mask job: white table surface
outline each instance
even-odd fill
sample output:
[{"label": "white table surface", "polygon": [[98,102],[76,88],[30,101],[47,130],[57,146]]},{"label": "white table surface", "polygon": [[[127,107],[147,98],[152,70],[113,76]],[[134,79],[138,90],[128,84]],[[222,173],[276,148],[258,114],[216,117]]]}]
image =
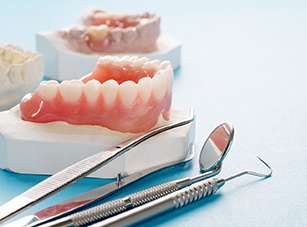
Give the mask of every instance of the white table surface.
[{"label": "white table surface", "polygon": [[[220,176],[224,177],[246,169],[261,171],[266,170],[255,156],[259,156],[270,164],[274,172],[272,177],[264,180],[246,176],[228,183],[215,195],[171,213],[165,214],[141,224],[140,226],[298,226],[307,226],[307,184],[304,177],[307,169],[307,69],[307,1],[203,1],[177,1],[173,0],[163,1],[138,0],[124,1],[115,0],[111,1],[98,0],[44,1],[33,0],[25,1],[10,0],[1,3],[0,26],[0,42],[15,44],[35,51],[35,32],[56,29],[73,24],[77,16],[84,7],[95,6],[111,12],[120,12],[139,13],[147,11],[160,14],[162,18],[161,25],[162,33],[171,35],[182,41],[182,57],[181,68],[176,71],[173,92],[173,105],[185,108],[195,107],[196,115],[196,142],[197,154],[190,169],[180,169],[154,175],[131,186],[115,195],[120,197],[152,185],[179,178],[198,174],[198,153],[206,137],[217,124],[228,121],[235,126],[235,139],[231,150],[225,160]],[[42,180],[45,176],[21,175],[0,170],[0,205]],[[105,181],[94,179],[85,179],[26,211],[17,217],[28,214],[79,193],[101,185]]]}]

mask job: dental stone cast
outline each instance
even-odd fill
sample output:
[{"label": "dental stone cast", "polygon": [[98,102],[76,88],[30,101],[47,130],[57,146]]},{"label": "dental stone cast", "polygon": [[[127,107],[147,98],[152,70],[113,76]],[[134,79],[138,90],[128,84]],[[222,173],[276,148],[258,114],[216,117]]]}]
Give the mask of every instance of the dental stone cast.
[{"label": "dental stone cast", "polygon": [[25,120],[35,122],[40,122],[65,121],[72,124],[83,125],[100,125],[115,131],[136,133],[148,130],[156,124],[161,114],[165,120],[169,120],[169,111],[171,106],[173,77],[173,70],[171,64],[167,61],[161,62],[157,60],[150,61],[145,57],[141,58],[128,56],[118,57],[106,56],[100,58],[93,72],[79,80],[66,80],[60,83],[54,80],[46,81],[41,82],[37,90],[34,94],[27,94],[22,100],[20,104],[21,117]]},{"label": "dental stone cast", "polygon": [[42,56],[39,53],[25,50],[20,47],[9,44],[0,44],[0,110],[6,110],[10,108],[19,103],[21,99],[26,93],[34,91],[37,87],[43,76]]},{"label": "dental stone cast", "polygon": [[[1,145],[0,154],[0,168],[19,173],[34,174],[46,174],[51,175],[89,156],[113,146],[129,138],[134,135],[128,133],[121,133],[117,131],[110,130],[104,127],[92,125],[77,125],[69,124],[63,121],[59,121],[47,123],[38,123],[22,120],[20,116],[20,108],[16,106],[7,111],[0,112],[0,141]],[[98,169],[89,177],[94,177],[114,179],[118,176],[118,173],[130,174],[159,165],[171,162],[185,159],[190,149],[190,144],[194,142],[195,128],[195,121],[190,124],[158,135],[151,139],[146,141],[123,155],[117,158],[109,164]],[[170,120],[166,121],[160,116],[157,126],[169,124],[185,119],[190,116],[188,111],[172,106],[170,113]]]},{"label": "dental stone cast", "polygon": [[146,53],[154,51],[157,49],[156,41],[160,35],[160,17],[155,14],[145,13],[137,15],[119,14],[110,13],[97,9],[91,9],[83,12],[80,20],[82,24],[79,26],[75,26],[67,30],[58,31],[58,35],[65,41],[68,47],[75,51],[88,54],[93,52],[100,53],[102,52],[107,53]]}]

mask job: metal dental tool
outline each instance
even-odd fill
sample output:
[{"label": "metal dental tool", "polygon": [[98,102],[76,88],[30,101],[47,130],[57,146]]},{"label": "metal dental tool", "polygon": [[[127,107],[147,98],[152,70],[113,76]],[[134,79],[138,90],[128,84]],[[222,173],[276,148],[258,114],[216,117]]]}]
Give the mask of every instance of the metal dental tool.
[{"label": "metal dental tool", "polygon": [[218,189],[222,187],[226,182],[246,174],[251,175],[258,177],[262,177],[266,178],[272,176],[272,169],[268,164],[258,157],[258,158],[270,171],[269,173],[265,174],[252,171],[244,171],[224,179],[220,179],[212,178],[199,182],[193,184],[176,192],[174,192],[168,195],[130,210],[104,220],[99,222],[92,225],[86,225],[92,227],[102,227],[106,226],[110,227],[129,226],[164,213],[172,211],[194,202],[201,199],[216,193]]},{"label": "metal dental tool", "polygon": [[87,226],[87,225],[109,217],[149,202],[179,190],[180,189],[198,181],[211,177],[219,173],[221,169],[222,162],[229,150],[233,140],[234,134],[234,129],[232,125],[228,123],[224,123],[215,128],[211,133],[203,145],[199,158],[199,164],[201,169],[204,173],[191,178],[185,178],[169,182],[156,186],[147,189],[113,201],[78,212],[68,216],[39,226],[47,227],[54,226]]},{"label": "metal dental tool", "polygon": [[102,151],[76,163],[55,174],[26,191],[20,195],[14,198],[0,207],[0,223],[5,221],[24,210],[32,206],[42,200],[50,196],[81,179],[125,153],[141,143],[154,136],[163,132],[191,123],[194,119],[193,109],[191,109],[190,116],[186,119],[166,125],[156,128],[127,140],[104,151]]},{"label": "metal dental tool", "polygon": [[131,174],[123,177],[121,173],[119,173],[116,181],[102,186],[81,194],[74,197],[61,202],[43,209],[31,215],[26,216],[14,221],[7,224],[2,227],[31,227],[38,226],[43,224],[57,219],[63,217],[83,208],[91,205],[99,201],[115,192],[120,189],[126,186],[147,176],[166,169],[173,168],[180,166],[184,166],[193,159],[195,152],[195,147],[193,143],[190,145],[188,154],[186,158],[182,160],[172,162],[159,165],[140,171]]}]

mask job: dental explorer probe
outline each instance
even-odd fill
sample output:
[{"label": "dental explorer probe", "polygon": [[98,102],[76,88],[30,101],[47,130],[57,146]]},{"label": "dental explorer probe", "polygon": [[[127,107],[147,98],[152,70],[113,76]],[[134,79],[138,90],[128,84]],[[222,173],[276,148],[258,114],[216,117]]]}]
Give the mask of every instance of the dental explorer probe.
[{"label": "dental explorer probe", "polygon": [[269,178],[272,174],[272,170],[270,166],[264,161],[258,157],[259,160],[269,168],[270,172],[267,174],[260,173],[252,171],[244,171],[224,179],[210,178],[210,179],[195,183],[187,187],[163,197],[130,210],[109,218],[89,226],[90,227],[102,227],[106,226],[111,227],[126,226],[130,226],[163,213],[175,210],[189,204],[206,197],[216,193],[218,189],[222,187],[226,182],[234,179],[246,174],[255,176],[260,177]]}]

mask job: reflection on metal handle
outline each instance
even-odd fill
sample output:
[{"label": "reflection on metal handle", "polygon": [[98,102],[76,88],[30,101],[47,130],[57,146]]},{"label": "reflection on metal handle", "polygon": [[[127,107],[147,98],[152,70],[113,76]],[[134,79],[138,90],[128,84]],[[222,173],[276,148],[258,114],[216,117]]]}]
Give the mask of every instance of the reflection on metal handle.
[{"label": "reflection on metal handle", "polygon": [[130,195],[120,199],[114,200],[80,212],[47,223],[41,226],[43,227],[66,226],[84,226],[107,218],[126,211],[131,208],[134,208],[157,199],[170,194],[197,181],[216,175],[220,170],[220,166],[216,170],[203,174],[199,175],[198,177],[190,178],[188,177],[158,185]]},{"label": "reflection on metal handle", "polygon": [[200,199],[211,195],[215,193],[218,189],[217,180],[212,178],[212,179],[207,180],[193,184],[176,192],[170,194],[148,203],[125,212],[109,218],[95,224],[91,225],[91,227],[96,227],[109,226],[107,227],[116,226],[128,226],[136,223],[146,219],[150,217],[153,217],[165,212],[171,211],[187,205]]},{"label": "reflection on metal handle", "polygon": [[169,182],[161,185],[155,186],[133,194],[129,196],[106,203],[72,215],[70,217],[74,226],[82,226],[99,221],[100,220],[114,215],[125,211],[130,208],[136,207],[149,202],[155,200],[171,193],[178,190],[177,184],[173,182]]},{"label": "reflection on metal handle", "polygon": [[78,212],[71,215],[51,222],[46,223],[41,227],[68,226],[85,226],[107,218],[123,212],[131,208],[137,207],[141,205],[157,199],[172,193],[178,190],[178,185],[174,182],[168,182],[163,184],[146,189],[132,194],[123,198],[118,199],[87,209],[83,211]]}]

